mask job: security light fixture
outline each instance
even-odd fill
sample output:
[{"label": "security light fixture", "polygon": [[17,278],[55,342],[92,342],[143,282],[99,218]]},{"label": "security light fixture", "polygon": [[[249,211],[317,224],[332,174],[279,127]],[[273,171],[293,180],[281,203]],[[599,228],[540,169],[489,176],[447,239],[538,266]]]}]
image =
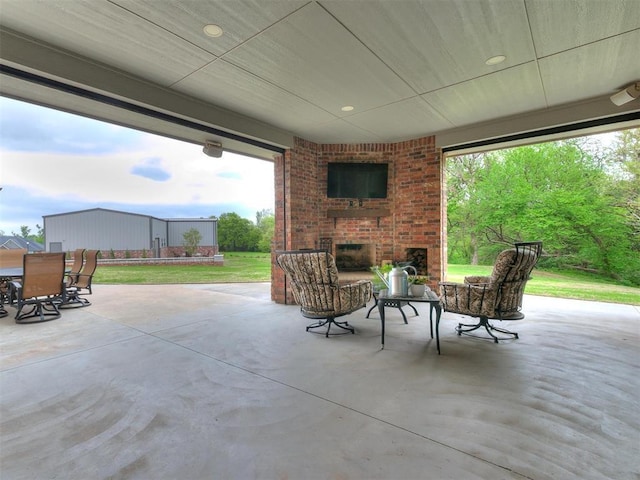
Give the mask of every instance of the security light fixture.
[{"label": "security light fixture", "polygon": [[211,157],[218,158],[222,157],[223,151],[221,143],[212,141],[208,141],[204,143],[203,151],[206,155]]},{"label": "security light fixture", "polygon": [[611,100],[615,105],[620,106],[634,100],[640,96],[640,81],[636,81],[636,82],[629,85],[622,90],[615,94],[610,97]]}]

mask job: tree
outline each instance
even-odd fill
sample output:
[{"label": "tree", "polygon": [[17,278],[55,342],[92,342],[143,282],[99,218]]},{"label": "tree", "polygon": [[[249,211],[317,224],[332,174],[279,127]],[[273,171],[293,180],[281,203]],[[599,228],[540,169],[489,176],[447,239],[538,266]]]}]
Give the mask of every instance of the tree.
[{"label": "tree", "polygon": [[193,256],[197,251],[202,238],[201,234],[196,228],[192,228],[187,231],[183,233],[183,244],[185,248],[185,252],[188,257]]},{"label": "tree", "polygon": [[631,256],[625,264],[625,278],[629,279],[632,284],[640,285],[640,129],[637,128],[618,132],[611,155],[611,159],[620,169],[615,177],[617,181],[612,186],[612,195],[615,205],[623,211],[625,226],[628,227]]},{"label": "tree", "polygon": [[31,236],[30,234],[31,230],[28,226],[24,226],[24,225],[20,227],[21,233],[21,237],[26,239],[30,237]]},{"label": "tree", "polygon": [[44,227],[39,226],[41,225],[36,224],[37,234],[33,236],[33,239],[37,242],[41,244],[44,244],[44,240],[45,236]]},{"label": "tree", "polygon": [[270,209],[263,209],[263,210],[256,212],[256,225],[260,228],[263,221],[264,220],[270,217],[274,217],[273,211]]},{"label": "tree", "polygon": [[613,161],[620,168],[617,172],[617,181],[613,191],[618,199],[617,204],[626,210],[627,221],[635,238],[636,242],[640,242],[640,129],[632,129],[623,131],[618,133],[611,156]]},{"label": "tree", "polygon": [[[518,240],[543,239],[547,264],[599,272],[639,284],[640,279],[633,280],[632,270],[640,270],[633,259],[638,257],[634,240],[632,205],[637,199],[637,185],[628,185],[612,177],[612,161],[601,152],[594,153],[579,142],[572,140],[520,147],[467,158],[458,166],[448,167],[449,233],[452,243],[472,242],[472,233],[478,235],[478,254],[483,263],[490,263],[498,251]],[[629,183],[636,178],[626,164],[621,170]],[[467,262],[471,259],[470,251],[467,255]],[[626,194],[618,190],[624,187]]]},{"label": "tree", "polygon": [[254,224],[249,220],[241,217],[235,213],[223,213],[218,220],[218,242],[219,246],[222,251],[256,251],[260,233]]},{"label": "tree", "polygon": [[272,209],[264,209],[256,213],[256,225],[260,233],[260,237],[258,240],[256,247],[257,251],[262,252],[271,252],[271,243],[274,235],[275,227],[275,218]]},{"label": "tree", "polygon": [[27,240],[40,243],[44,243],[44,230],[41,226],[36,224],[37,231],[39,232],[35,235],[31,234],[31,228],[23,224],[20,228],[20,234],[13,232],[12,231],[12,235],[23,238]]},{"label": "tree", "polygon": [[454,263],[465,263],[470,260],[471,264],[478,264],[478,227],[474,210],[477,200],[475,192],[479,174],[484,166],[485,155],[481,154],[472,154],[457,157],[448,161],[446,165],[447,185],[447,211],[448,243],[449,258]]}]

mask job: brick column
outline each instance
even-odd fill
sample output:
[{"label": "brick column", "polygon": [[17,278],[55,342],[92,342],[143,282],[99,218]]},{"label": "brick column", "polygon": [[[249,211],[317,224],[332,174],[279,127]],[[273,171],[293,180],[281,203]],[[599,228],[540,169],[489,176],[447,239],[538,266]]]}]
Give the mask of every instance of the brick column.
[{"label": "brick column", "polygon": [[[321,194],[318,189],[318,162],[317,157],[318,145],[296,137],[294,147],[275,159],[274,175],[275,179],[275,223],[274,244],[271,252],[279,250],[291,250],[307,248],[315,248],[318,236],[318,200]],[[275,263],[275,253],[272,253],[272,299],[278,303],[294,303],[293,298],[286,288],[286,279],[283,273]]]}]

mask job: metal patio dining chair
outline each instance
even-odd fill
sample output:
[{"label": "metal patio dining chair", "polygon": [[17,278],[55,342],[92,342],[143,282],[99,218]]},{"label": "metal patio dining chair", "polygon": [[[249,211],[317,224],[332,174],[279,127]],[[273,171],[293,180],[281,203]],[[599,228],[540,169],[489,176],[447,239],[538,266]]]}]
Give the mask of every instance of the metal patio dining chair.
[{"label": "metal patio dining chair", "polygon": [[21,281],[12,281],[12,288],[15,293],[17,311],[15,317],[16,323],[33,323],[51,320],[61,317],[57,306],[61,301],[64,290],[65,254],[61,253],[35,253],[24,255],[23,262],[23,275]]},{"label": "metal patio dining chair", "polygon": [[475,324],[469,324],[459,323],[456,329],[458,335],[467,334],[483,327],[496,344],[502,338],[494,335],[494,331],[518,339],[518,333],[494,326],[489,320],[518,320],[525,317],[521,311],[523,295],[525,286],[542,252],[542,241],[514,243],[514,248],[502,251],[497,257],[492,272],[490,276],[466,276],[463,283],[440,282],[441,302],[444,311],[462,314],[479,318],[479,322]]},{"label": "metal patio dining chair", "polygon": [[91,302],[84,297],[92,294],[92,279],[97,267],[97,258],[100,252],[99,250],[87,250],[82,270],[77,274],[75,282],[69,286],[65,286],[64,298],[59,308],[68,308],[85,307],[91,305]]},{"label": "metal patio dining chair", "polygon": [[[325,250],[300,250],[276,252],[276,262],[289,278],[292,292],[296,302],[300,305],[302,316],[317,320],[305,328],[308,332],[324,334],[326,336],[354,332],[354,328],[346,322],[337,322],[336,318],[347,315],[366,306],[372,295],[372,283],[366,279],[347,284],[339,284],[338,271],[333,256]],[[332,325],[344,330],[331,333]],[[327,327],[322,331],[312,331],[322,327]]]}]

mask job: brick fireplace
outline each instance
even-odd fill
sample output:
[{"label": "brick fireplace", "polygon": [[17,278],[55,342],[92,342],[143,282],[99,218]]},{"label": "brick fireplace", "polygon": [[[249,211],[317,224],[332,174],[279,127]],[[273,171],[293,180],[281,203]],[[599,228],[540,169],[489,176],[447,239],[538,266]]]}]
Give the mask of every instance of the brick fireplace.
[{"label": "brick fireplace", "polygon": [[[329,249],[337,257],[345,257],[340,271],[360,269],[368,271],[369,264],[380,264],[386,261],[413,262],[421,275],[429,275],[432,289],[441,280],[445,238],[442,207],[443,190],[442,185],[443,169],[433,136],[397,143],[369,144],[318,144],[297,138],[294,147],[275,159],[276,231],[273,251],[321,247]],[[361,199],[329,198],[327,194],[327,165],[332,162],[376,162],[389,164],[387,198]],[[274,264],[272,270],[272,298],[279,303],[293,303],[284,275]]]},{"label": "brick fireplace", "polygon": [[376,264],[375,249],[375,245],[358,243],[349,243],[347,244],[336,244],[334,250],[334,255],[337,267],[340,272],[362,272],[369,271],[372,266]]}]

